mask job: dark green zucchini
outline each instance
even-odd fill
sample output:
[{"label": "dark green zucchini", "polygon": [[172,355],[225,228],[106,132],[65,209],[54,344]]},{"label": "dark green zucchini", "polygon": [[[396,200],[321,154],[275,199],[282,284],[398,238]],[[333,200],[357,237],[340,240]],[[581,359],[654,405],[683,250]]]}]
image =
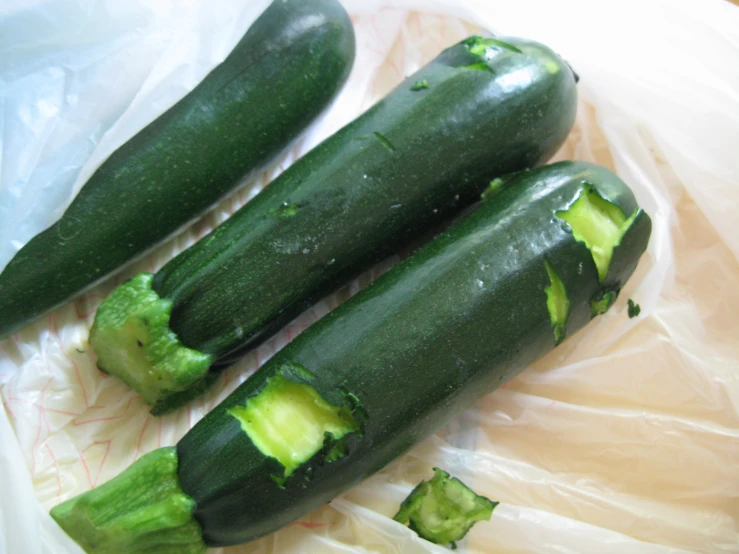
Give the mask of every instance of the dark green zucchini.
[{"label": "dark green zucchini", "polygon": [[[173,449],[160,449],[146,456],[177,460],[162,479],[177,490],[173,497],[189,499],[187,506],[202,529],[203,544],[215,546],[246,542],[271,533],[356,485],[450,421],[480,397],[496,389],[604,310],[633,272],[648,242],[652,224],[626,185],[605,168],[585,163],[565,162],[521,173],[467,216],[294,339],[186,434]],[[153,540],[145,531],[118,533],[113,516],[126,516],[128,522],[145,516],[101,500],[129,487],[139,492],[152,488],[150,478],[138,478],[137,462],[122,477],[56,507],[51,514],[80,543],[87,544],[93,536],[114,548],[124,539]],[[181,516],[168,532],[169,521],[163,514],[158,524],[149,521],[163,541],[185,541],[187,518]]]},{"label": "dark green zucchini", "polygon": [[[100,368],[119,377],[142,394],[158,414],[180,405],[205,387],[215,374],[209,367],[228,363],[245,350],[264,340],[326,294],[476,200],[493,177],[544,163],[563,143],[573,123],[576,109],[575,75],[561,58],[541,44],[518,38],[501,40],[472,37],[450,48],[396,88],[386,98],[303,157],[219,228],[165,265],[156,275],[142,274],[118,289],[99,309],[90,337]],[[427,83],[426,89],[413,85],[419,81]]]},{"label": "dark green zucchini", "polygon": [[0,339],[88,288],[168,237],[208,209],[249,175],[280,152],[328,105],[348,76],[354,57],[355,46],[351,21],[337,0],[277,0],[258,18],[227,58],[187,95],[110,155],[89,179],[59,221],[24,245],[0,275]]}]

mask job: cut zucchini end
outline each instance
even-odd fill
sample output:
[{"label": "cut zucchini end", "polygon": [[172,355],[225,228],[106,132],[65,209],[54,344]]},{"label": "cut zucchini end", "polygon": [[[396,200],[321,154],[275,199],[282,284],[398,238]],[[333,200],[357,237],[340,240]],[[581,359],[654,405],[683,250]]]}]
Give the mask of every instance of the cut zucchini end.
[{"label": "cut zucchini end", "polygon": [[597,269],[600,283],[604,283],[609,271],[614,249],[620,244],[622,239],[638,214],[639,210],[635,210],[628,218],[619,206],[602,197],[594,185],[585,183],[580,191],[576,200],[568,209],[556,212],[557,216],[568,224],[576,240],[583,243],[590,251]]},{"label": "cut zucchini end", "polygon": [[288,477],[322,450],[326,452],[324,461],[331,462],[343,457],[348,451],[346,443],[342,440],[345,435],[354,432],[359,432],[360,428],[349,407],[332,405],[322,398],[316,389],[305,383],[298,383],[278,374],[268,379],[267,385],[255,396],[247,400],[246,405],[229,408],[228,413],[238,420],[242,429],[264,456],[276,459],[284,468],[284,475],[272,477],[282,487]]},{"label": "cut zucchini end", "polygon": [[145,455],[112,480],[54,507],[50,514],[67,534],[89,554],[111,554],[123,552],[131,554],[203,554],[206,550],[200,527],[193,515],[196,502],[182,491],[177,476],[177,454],[175,447],[159,448]]},{"label": "cut zucchini end", "polygon": [[483,496],[478,495],[459,480],[440,469],[434,468],[435,475],[431,480],[420,483],[403,502],[394,520],[407,525],[423,539],[438,544],[450,544],[454,547],[456,542],[462,539],[476,522],[489,520],[498,502],[494,502]]},{"label": "cut zucchini end", "polygon": [[184,346],[169,326],[170,315],[172,304],[170,300],[160,298],[152,288],[153,274],[144,273],[136,276],[116,289],[99,307],[90,334],[90,343],[97,357],[98,366],[102,371],[118,377],[139,393],[146,402],[155,406],[153,413],[160,414],[180,406],[200,392],[213,381],[209,377],[209,369],[213,361],[211,356]]}]

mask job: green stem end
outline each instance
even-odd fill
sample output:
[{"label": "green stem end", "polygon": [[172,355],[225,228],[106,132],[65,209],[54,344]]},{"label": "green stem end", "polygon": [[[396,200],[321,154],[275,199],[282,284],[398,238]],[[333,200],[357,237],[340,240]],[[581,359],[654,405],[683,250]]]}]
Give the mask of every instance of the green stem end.
[{"label": "green stem end", "polygon": [[116,289],[99,307],[90,334],[90,343],[97,356],[98,367],[105,372],[118,377],[139,393],[146,402],[154,406],[152,413],[158,415],[183,405],[209,387],[215,379],[209,370],[213,360],[212,356],[184,346],[169,326],[172,300],[161,298],[152,288],[153,274],[144,273],[136,276]]},{"label": "green stem end", "polygon": [[107,483],[58,505],[51,510],[51,515],[70,537],[90,554],[203,554],[206,550],[199,524],[194,518],[195,501],[181,490],[177,476],[178,454],[173,446],[158,449],[142,457],[122,473]]}]

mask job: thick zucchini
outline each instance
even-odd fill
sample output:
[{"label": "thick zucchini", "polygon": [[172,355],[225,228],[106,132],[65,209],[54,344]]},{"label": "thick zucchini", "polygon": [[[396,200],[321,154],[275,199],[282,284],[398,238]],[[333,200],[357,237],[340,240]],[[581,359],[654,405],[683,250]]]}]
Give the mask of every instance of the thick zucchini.
[{"label": "thick zucchini", "polygon": [[[118,289],[99,309],[90,337],[100,368],[123,379],[160,413],[182,404],[205,387],[215,373],[208,368],[230,362],[242,351],[265,339],[319,299],[371,265],[476,200],[493,177],[543,163],[559,148],[573,124],[576,107],[576,84],[574,74],[562,59],[542,44],[515,38],[501,40],[472,37],[446,50],[363,115],[308,153],[219,228],[165,265],[156,275],[142,274]],[[427,89],[414,86],[418,81],[427,82]]]},{"label": "thick zucchini", "polygon": [[[192,514],[201,527],[204,543],[213,546],[246,542],[275,531],[365,479],[441,427],[480,397],[500,386],[607,308],[605,298],[613,299],[634,270],[652,231],[649,217],[640,210],[630,190],[609,170],[591,164],[565,162],[521,173],[470,214],[294,339],[184,436],[176,446],[177,469],[166,478],[177,483],[177,492],[194,501]],[[56,507],[51,514],[80,543],[98,535],[114,548],[121,535],[98,524],[100,505],[92,501],[117,487],[152,488],[149,479],[138,478],[135,464],[126,475]],[[180,517],[169,534],[165,517],[154,527],[164,540],[182,540]],[[107,512],[132,518],[143,517],[119,507]],[[148,456],[172,456],[171,450],[158,450]]]},{"label": "thick zucchini", "polygon": [[494,502],[483,496],[478,495],[463,483],[439,468],[434,468],[434,477],[429,481],[424,481],[414,488],[407,498],[402,503],[400,509],[393,519],[407,525],[421,537],[436,544],[450,544],[452,549],[456,549],[456,542],[462,539],[476,522],[489,520],[498,502]]},{"label": "thick zucchini", "polygon": [[177,231],[213,205],[246,176],[279,153],[328,105],[348,76],[355,55],[354,37],[350,19],[337,0],[277,0],[258,18],[227,58],[186,96],[118,149],[96,170],[58,222],[23,246],[0,275],[0,339],[75,296]]}]

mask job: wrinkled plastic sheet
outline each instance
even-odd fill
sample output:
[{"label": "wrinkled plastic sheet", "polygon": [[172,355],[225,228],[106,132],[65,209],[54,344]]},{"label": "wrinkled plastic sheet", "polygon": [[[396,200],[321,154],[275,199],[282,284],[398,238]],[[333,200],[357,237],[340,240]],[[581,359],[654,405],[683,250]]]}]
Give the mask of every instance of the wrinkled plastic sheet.
[{"label": "wrinkled plastic sheet", "polygon": [[[0,344],[0,554],[80,553],[46,514],[53,505],[108,480],[148,450],[175,443],[202,416],[295,335],[387,269],[396,259],[388,260],[314,307],[226,372],[212,390],[184,410],[154,419],[139,398],[120,382],[97,371],[86,338],[97,304],[121,281],[139,271],[155,269],[225,219],[296,158],[357,115],[445,47],[477,31],[526,36],[548,44],[562,54],[581,75],[579,113],[575,127],[557,159],[592,160],[612,168],[630,185],[655,224],[649,250],[612,310],[501,389],[489,395],[454,422],[360,486],[276,534],[247,545],[218,550],[225,553],[444,552],[390,519],[404,496],[437,465],[459,477],[478,492],[501,502],[489,523],[479,523],[459,545],[460,552],[653,554],[739,552],[739,217],[739,9],[718,0],[695,2],[626,0],[610,7],[590,1],[482,0],[346,0],[357,31],[358,57],[351,79],[331,109],[293,148],[192,227],[80,298],[64,306]],[[0,5],[0,268],[31,237],[54,221],[101,160],[198,82],[230,49],[268,2],[224,0],[100,0],[11,0]],[[627,318],[628,297],[642,306],[639,318]]]}]

